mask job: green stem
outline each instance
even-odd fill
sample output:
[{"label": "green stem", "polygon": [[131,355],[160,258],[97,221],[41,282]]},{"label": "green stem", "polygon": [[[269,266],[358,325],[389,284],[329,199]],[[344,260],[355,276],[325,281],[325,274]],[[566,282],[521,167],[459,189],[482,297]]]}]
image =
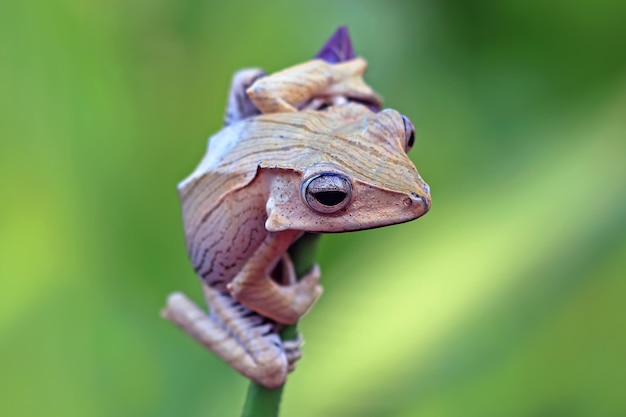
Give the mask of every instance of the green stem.
[{"label": "green stem", "polygon": [[[254,382],[250,382],[245,403],[243,410],[242,417],[277,417],[279,412],[279,408],[284,385],[276,389],[269,389],[261,385]],[[289,252],[294,265],[297,277],[301,277],[311,269],[314,263],[315,256],[319,235],[307,233],[290,247]],[[292,340],[297,338],[297,322],[296,324],[285,326],[280,333],[281,339],[286,340]]]}]

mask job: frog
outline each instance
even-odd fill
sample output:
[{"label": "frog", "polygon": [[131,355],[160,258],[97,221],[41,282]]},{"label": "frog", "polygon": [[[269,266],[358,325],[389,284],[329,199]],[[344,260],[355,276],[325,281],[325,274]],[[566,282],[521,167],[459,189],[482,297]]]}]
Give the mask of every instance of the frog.
[{"label": "frog", "polygon": [[311,309],[322,293],[320,268],[317,264],[298,280],[287,249],[306,233],[333,233],[357,231],[408,222],[424,215],[431,207],[430,190],[407,155],[415,141],[415,129],[410,119],[392,108],[373,112],[372,104],[379,105],[382,99],[362,78],[367,63],[361,57],[348,61],[335,64],[314,60],[268,75],[258,68],[242,70],[236,73],[231,84],[224,127],[210,138],[206,154],[193,172],[178,185],[187,249],[194,271],[201,278],[204,295],[210,311],[208,315],[180,293],[171,294],[163,314],[246,377],[268,388],[280,387],[301,357],[302,338],[282,341],[279,335],[281,327],[296,322]]}]

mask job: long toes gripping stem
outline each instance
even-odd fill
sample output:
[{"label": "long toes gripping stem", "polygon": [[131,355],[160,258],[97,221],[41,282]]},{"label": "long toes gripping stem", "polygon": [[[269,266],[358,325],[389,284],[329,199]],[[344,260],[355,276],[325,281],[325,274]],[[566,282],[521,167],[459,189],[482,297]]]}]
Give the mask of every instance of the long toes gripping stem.
[{"label": "long toes gripping stem", "polygon": [[228,296],[220,293],[205,286],[205,291],[213,309],[211,316],[207,314],[181,293],[173,293],[168,299],[166,307],[162,313],[164,317],[171,321],[242,374],[247,377],[269,388],[276,388],[284,383],[287,373],[292,367],[277,332],[276,324],[241,305]]}]

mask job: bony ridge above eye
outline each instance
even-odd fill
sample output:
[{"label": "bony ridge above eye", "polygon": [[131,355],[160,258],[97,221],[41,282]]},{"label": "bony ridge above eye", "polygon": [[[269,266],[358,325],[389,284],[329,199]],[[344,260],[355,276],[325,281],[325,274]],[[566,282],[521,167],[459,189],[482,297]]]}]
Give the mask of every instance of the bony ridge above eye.
[{"label": "bony ridge above eye", "polygon": [[342,174],[331,172],[325,172],[314,175],[305,181],[302,186],[302,197],[305,203],[313,210],[319,213],[326,214],[335,213],[344,208],[350,203],[352,196],[352,185],[348,178]]}]

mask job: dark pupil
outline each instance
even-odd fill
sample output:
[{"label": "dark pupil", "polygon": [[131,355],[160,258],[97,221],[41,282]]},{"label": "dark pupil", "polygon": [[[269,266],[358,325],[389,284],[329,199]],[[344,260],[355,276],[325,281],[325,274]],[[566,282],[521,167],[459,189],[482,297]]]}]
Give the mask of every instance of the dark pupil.
[{"label": "dark pupil", "polygon": [[321,204],[327,206],[334,206],[339,204],[344,201],[346,197],[346,193],[339,191],[324,191],[322,192],[313,193],[313,197]]},{"label": "dark pupil", "polygon": [[409,138],[408,143],[408,147],[411,148],[414,144],[415,139],[415,135],[414,131],[412,131]]}]

